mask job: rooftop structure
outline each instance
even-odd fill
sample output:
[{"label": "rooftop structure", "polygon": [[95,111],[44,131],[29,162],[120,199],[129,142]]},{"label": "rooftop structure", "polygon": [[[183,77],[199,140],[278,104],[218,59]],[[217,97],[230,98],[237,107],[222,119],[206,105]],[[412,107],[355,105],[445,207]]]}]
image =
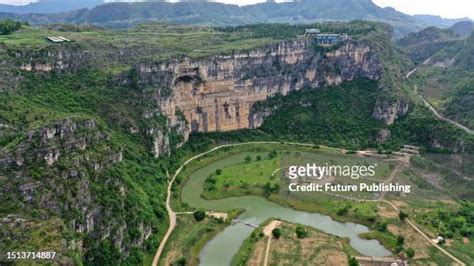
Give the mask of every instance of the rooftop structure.
[{"label": "rooftop structure", "polygon": [[47,40],[54,43],[70,42],[72,41],[64,37],[60,36],[50,36],[46,38],[48,39]]},{"label": "rooftop structure", "polygon": [[323,45],[331,45],[339,42],[340,40],[341,42],[340,34],[329,34],[323,33],[325,34],[317,34],[317,35],[316,39],[318,44]]}]

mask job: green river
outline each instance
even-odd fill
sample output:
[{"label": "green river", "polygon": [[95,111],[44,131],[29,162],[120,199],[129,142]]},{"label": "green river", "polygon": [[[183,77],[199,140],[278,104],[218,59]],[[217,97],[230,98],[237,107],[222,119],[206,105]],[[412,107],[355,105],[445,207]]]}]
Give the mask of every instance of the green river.
[{"label": "green river", "polygon": [[[243,209],[247,210],[237,218],[248,223],[259,225],[269,218],[276,218],[294,223],[304,224],[315,228],[330,234],[342,237],[346,237],[350,239],[350,245],[361,254],[369,256],[388,256],[392,253],[386,249],[377,240],[365,240],[359,237],[358,234],[370,231],[366,226],[349,222],[344,223],[338,222],[326,215],[297,211],[290,208],[281,206],[275,203],[269,201],[262,197],[254,196],[250,196],[234,197],[216,200],[205,200],[201,196],[205,179],[218,168],[223,168],[235,164],[236,161],[241,161],[246,154],[242,153],[226,158],[203,167],[192,173],[189,179],[183,188],[182,195],[182,200],[191,206],[208,210],[221,211],[228,211],[234,209]],[[200,255],[200,265],[229,265],[233,257],[238,251],[244,240],[249,237],[254,228],[248,226],[240,223],[233,223],[207,243]]]}]

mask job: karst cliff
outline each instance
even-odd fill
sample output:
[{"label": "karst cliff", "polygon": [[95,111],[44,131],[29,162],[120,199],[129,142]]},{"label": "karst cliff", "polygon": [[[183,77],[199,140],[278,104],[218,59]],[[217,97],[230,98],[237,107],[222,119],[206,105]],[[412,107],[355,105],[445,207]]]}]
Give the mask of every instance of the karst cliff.
[{"label": "karst cliff", "polygon": [[217,56],[201,60],[195,60],[187,59],[164,64],[151,64],[143,63],[137,65],[137,70],[143,83],[156,82],[162,86],[171,88],[168,95],[155,94],[156,107],[171,120],[171,124],[175,124],[183,114],[189,125],[191,131],[207,132],[224,131],[258,127],[262,121],[252,110],[254,104],[277,94],[286,95],[292,91],[304,88],[318,88],[330,85],[337,85],[343,82],[363,77],[371,79],[380,79],[381,71],[377,55],[368,45],[349,41],[330,51],[321,53],[309,39],[304,38],[297,40],[283,42],[261,49],[243,53],[236,53],[225,56]]}]

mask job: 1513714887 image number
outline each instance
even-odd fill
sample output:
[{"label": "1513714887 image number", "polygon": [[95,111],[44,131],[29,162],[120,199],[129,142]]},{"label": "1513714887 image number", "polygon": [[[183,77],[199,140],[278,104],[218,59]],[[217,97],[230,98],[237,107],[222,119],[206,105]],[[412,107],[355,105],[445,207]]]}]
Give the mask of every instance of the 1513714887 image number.
[{"label": "1513714887 image number", "polygon": [[12,251],[6,253],[6,259],[9,260],[26,260],[30,259],[35,260],[43,260],[54,259],[56,255],[56,251]]}]

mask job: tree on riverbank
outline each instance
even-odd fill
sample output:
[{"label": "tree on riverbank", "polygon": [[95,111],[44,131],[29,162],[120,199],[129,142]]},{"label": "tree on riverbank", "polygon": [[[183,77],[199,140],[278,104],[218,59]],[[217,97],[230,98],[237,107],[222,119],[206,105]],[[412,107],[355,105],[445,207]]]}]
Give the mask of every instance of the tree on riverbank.
[{"label": "tree on riverbank", "polygon": [[281,229],[277,228],[276,228],[272,230],[272,234],[274,238],[279,239],[282,233],[281,234]]},{"label": "tree on riverbank", "polygon": [[193,215],[196,221],[200,221],[204,220],[206,214],[204,210],[201,209],[196,211],[193,214]]}]

